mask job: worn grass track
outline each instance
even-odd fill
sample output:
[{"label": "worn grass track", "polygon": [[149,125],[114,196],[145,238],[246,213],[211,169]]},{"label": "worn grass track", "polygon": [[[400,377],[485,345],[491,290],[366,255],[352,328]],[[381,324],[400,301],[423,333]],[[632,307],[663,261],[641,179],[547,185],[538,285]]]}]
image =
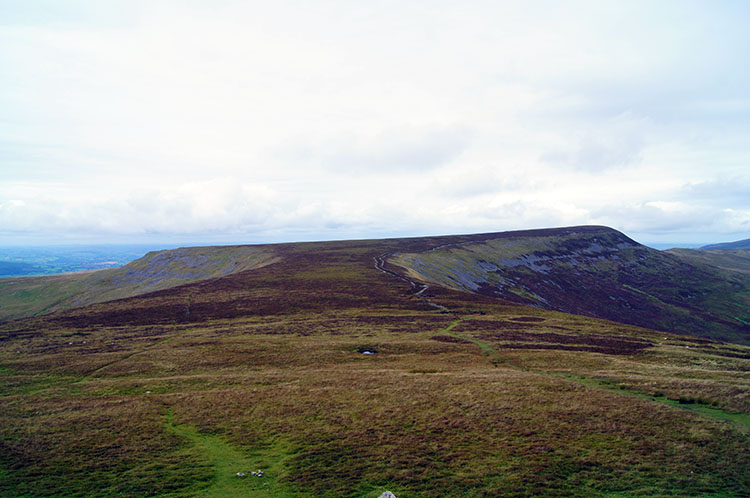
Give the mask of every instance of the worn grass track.
[{"label": "worn grass track", "polygon": [[743,413],[735,413],[715,407],[709,406],[700,400],[682,398],[674,399],[664,396],[654,396],[635,390],[623,388],[612,382],[606,380],[588,377],[584,377],[567,374],[561,377],[590,387],[618,393],[623,395],[636,397],[645,399],[679,409],[691,411],[716,420],[720,420],[732,423],[743,432],[747,433],[750,429],[750,415]]},{"label": "worn grass track", "polygon": [[470,336],[457,333],[452,331],[463,321],[473,317],[471,316],[467,316],[458,319],[453,322],[442,331],[443,332],[459,339],[466,340],[471,342],[478,346],[482,353],[488,356],[493,365],[500,365],[506,363],[508,360],[500,355],[494,348],[484,341]]},{"label": "worn grass track", "polygon": [[[249,452],[240,450],[218,435],[200,433],[197,429],[188,425],[176,425],[173,421],[173,411],[169,410],[164,424],[167,430],[190,441],[197,452],[214,467],[214,476],[209,486],[195,491],[191,496],[226,498],[241,496],[251,496],[261,498],[297,497],[301,495],[291,490],[281,481],[284,474],[284,462],[291,454],[288,446],[278,441],[274,441],[262,448]],[[259,470],[263,472],[262,478],[251,474]],[[237,477],[238,472],[244,473],[247,477]]]}]

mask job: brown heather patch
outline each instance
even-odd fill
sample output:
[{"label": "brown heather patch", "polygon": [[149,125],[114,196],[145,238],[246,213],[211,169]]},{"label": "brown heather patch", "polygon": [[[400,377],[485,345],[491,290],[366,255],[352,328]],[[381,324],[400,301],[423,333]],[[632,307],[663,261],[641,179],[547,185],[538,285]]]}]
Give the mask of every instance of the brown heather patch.
[{"label": "brown heather patch", "polygon": [[509,320],[514,321],[526,323],[537,323],[546,321],[546,318],[535,316],[519,316],[517,317],[510,317]]},{"label": "brown heather patch", "polygon": [[551,349],[595,352],[614,355],[630,355],[638,353],[654,345],[648,341],[588,334],[572,335],[553,333],[502,332],[489,334],[478,334],[478,338],[484,340],[491,341],[500,349]]}]

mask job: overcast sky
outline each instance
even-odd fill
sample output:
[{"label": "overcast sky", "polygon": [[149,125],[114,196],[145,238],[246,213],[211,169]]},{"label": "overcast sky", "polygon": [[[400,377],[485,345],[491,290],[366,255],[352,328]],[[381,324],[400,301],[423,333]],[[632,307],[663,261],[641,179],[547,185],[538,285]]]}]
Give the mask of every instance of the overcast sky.
[{"label": "overcast sky", "polygon": [[261,242],[483,232],[584,224],[607,224],[645,243],[730,241],[750,236],[750,1],[440,1],[325,1],[0,0],[0,244],[166,240]]}]

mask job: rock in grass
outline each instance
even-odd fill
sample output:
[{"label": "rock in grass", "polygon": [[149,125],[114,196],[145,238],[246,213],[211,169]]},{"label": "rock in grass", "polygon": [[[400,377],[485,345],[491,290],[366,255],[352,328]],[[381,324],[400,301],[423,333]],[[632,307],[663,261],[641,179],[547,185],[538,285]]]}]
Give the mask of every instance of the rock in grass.
[{"label": "rock in grass", "polygon": [[396,497],[393,493],[389,491],[385,491],[385,492],[381,494],[379,498],[396,498]]}]

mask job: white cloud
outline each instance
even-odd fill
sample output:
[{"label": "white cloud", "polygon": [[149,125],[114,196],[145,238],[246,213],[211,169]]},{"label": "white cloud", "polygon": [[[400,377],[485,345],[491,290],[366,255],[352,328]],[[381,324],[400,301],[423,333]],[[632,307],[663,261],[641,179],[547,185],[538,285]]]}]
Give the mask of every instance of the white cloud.
[{"label": "white cloud", "polygon": [[[737,209],[741,209],[750,210],[750,177],[734,176],[720,179],[708,179],[689,183],[683,186],[680,193],[683,196],[710,205],[730,205]],[[747,168],[750,170],[750,163]]]},{"label": "white cloud", "polygon": [[340,174],[396,174],[402,171],[427,171],[451,163],[470,145],[471,131],[465,127],[451,126],[403,126],[383,130],[371,136],[365,136],[348,133],[331,140],[318,143],[286,144],[277,151],[276,157],[288,164],[306,164],[311,167],[315,166]]},{"label": "white cloud", "polygon": [[34,13],[25,2],[4,2],[0,9],[0,109],[0,233],[70,233],[109,236],[119,233],[244,233],[313,238],[504,229],[599,222],[645,233],[699,233],[716,240],[746,227],[750,70],[744,62],[750,35],[744,24],[750,9],[741,3],[548,1],[514,2],[312,2],[90,2],[79,0]]},{"label": "white cloud", "polygon": [[626,167],[639,163],[642,159],[646,142],[645,138],[653,128],[646,119],[636,119],[628,113],[602,122],[598,120],[592,123],[587,123],[585,131],[578,131],[574,129],[566,130],[560,134],[566,139],[563,143],[541,155],[541,160],[556,166],[596,172],[619,167]]},{"label": "white cloud", "polygon": [[690,238],[694,234],[718,233],[735,234],[747,233],[750,229],[750,210],[738,210],[727,208],[720,208],[689,204],[684,202],[661,202],[657,201],[625,206],[605,206],[592,213],[593,220],[599,220],[600,224],[619,225],[623,230],[633,233],[662,235],[667,234],[673,234],[677,237]]}]

